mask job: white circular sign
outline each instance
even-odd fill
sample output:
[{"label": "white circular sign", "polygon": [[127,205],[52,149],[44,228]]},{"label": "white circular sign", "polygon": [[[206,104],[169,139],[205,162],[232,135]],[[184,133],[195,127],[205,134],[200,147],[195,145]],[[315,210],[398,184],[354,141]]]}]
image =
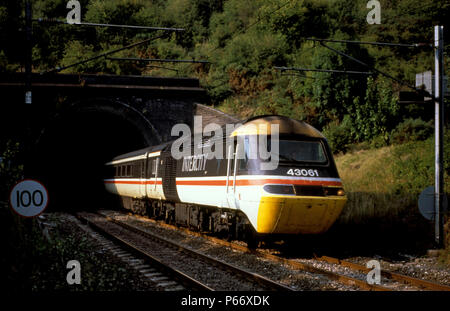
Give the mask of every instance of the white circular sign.
[{"label": "white circular sign", "polygon": [[[435,215],[436,211],[435,210],[435,186],[429,186],[422,191],[419,197],[418,204],[419,210],[423,217],[427,219],[428,220],[434,220]],[[447,198],[445,194],[443,194],[442,199],[443,212],[446,212],[448,203]]]},{"label": "white circular sign", "polygon": [[44,211],[48,204],[48,193],[46,189],[40,182],[31,179],[27,179],[20,182],[14,186],[10,194],[10,203],[13,210],[21,216],[26,217],[34,217],[40,215]]}]

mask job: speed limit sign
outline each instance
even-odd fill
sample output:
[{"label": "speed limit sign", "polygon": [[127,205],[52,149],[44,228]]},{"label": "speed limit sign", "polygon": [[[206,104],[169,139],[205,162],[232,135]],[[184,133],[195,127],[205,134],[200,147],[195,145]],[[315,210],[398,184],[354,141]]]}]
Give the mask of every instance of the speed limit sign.
[{"label": "speed limit sign", "polygon": [[40,215],[44,211],[48,204],[48,193],[46,189],[40,182],[31,179],[27,179],[22,181],[15,185],[10,194],[10,202],[11,206],[15,212],[22,216],[27,217],[34,217]]}]

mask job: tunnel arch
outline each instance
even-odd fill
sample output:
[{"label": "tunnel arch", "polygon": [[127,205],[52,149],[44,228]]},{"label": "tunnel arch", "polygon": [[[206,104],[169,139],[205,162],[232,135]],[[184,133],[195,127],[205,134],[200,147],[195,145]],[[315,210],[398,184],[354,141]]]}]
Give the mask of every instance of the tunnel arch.
[{"label": "tunnel arch", "polygon": [[123,118],[136,126],[140,130],[147,145],[152,145],[161,143],[161,136],[146,116],[127,102],[119,99],[97,98],[75,102],[70,106],[69,110],[74,111],[88,112],[92,111],[110,114],[114,115],[120,118]]},{"label": "tunnel arch", "polygon": [[99,204],[111,199],[104,190],[102,180],[104,176],[103,164],[111,160],[114,156],[148,146],[159,144],[161,140],[161,136],[150,121],[142,113],[125,101],[115,98],[107,98],[103,97],[77,101],[72,103],[65,103],[65,107],[53,115],[44,126],[34,148],[31,166],[31,175],[42,181],[48,187],[50,200],[49,210],[85,210],[94,209]]}]

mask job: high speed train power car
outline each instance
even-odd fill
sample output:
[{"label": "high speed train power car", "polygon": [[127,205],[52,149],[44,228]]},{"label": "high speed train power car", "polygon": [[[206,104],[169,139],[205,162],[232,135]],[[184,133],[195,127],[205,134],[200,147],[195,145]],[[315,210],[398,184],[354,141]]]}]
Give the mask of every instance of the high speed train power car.
[{"label": "high speed train power car", "polygon": [[[229,133],[214,139],[224,145],[221,156],[212,157],[205,153],[203,147],[212,144],[211,138],[202,138],[197,146],[189,140],[192,149],[177,160],[173,155],[174,141],[118,156],[106,164],[105,186],[108,191],[120,196],[124,207],[134,212],[203,231],[228,234],[232,238],[253,241],[255,236],[262,237],[283,235],[318,234],[326,232],[339,216],[347,200],[332,154],[325,138],[319,131],[306,123],[280,116],[263,116],[249,119]],[[255,156],[251,156],[248,152],[257,150],[262,140],[257,139],[265,134],[268,147],[278,142],[277,164],[273,167],[263,169],[262,164],[268,164],[272,159],[262,157],[257,151]],[[272,126],[277,125],[277,140],[271,130]],[[277,149],[272,146],[271,152]]]}]

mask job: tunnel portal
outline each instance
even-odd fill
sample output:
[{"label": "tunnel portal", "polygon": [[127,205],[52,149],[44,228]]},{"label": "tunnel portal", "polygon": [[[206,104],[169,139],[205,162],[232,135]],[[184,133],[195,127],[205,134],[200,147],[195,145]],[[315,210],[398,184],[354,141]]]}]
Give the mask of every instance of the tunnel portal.
[{"label": "tunnel portal", "polygon": [[103,165],[117,155],[160,143],[160,136],[149,121],[137,111],[120,103],[102,100],[76,104],[62,114],[56,116],[43,130],[36,144],[32,166],[33,175],[47,185],[51,200],[49,208],[55,210],[88,210],[97,208],[111,198],[105,193],[102,180],[104,176]]}]

